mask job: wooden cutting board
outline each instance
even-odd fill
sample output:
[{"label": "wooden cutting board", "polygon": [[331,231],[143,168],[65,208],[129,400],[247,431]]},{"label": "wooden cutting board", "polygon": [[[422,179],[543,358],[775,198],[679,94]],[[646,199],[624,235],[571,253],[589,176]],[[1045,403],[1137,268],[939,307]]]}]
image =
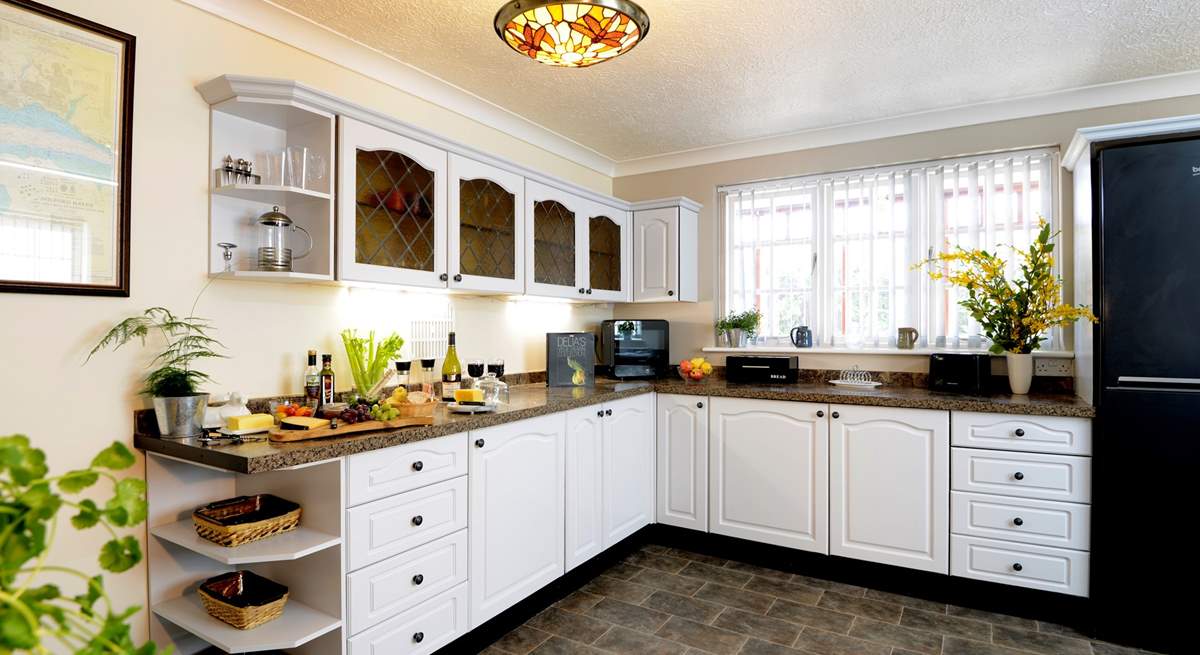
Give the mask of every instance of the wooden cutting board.
[{"label": "wooden cutting board", "polygon": [[277,442],[290,442],[322,438],[330,438],[353,435],[365,432],[419,426],[433,425],[433,416],[399,418],[389,421],[370,420],[351,424],[339,421],[339,426],[335,429],[330,427],[307,430],[285,430],[275,426],[269,433],[269,440]]}]

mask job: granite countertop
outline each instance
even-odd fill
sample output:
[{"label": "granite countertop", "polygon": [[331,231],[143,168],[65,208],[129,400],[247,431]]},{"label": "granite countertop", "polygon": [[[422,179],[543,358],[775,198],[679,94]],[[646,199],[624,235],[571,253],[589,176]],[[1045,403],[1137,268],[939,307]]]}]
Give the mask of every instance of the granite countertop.
[{"label": "granite countertop", "polygon": [[510,402],[492,414],[453,414],[441,406],[435,415],[433,425],[364,433],[348,436],[277,444],[264,439],[235,444],[221,442],[209,446],[194,438],[159,439],[151,411],[139,414],[133,445],[148,451],[239,473],[256,473],[300,465],[530,418],[656,391],[664,393],[925,409],[1093,418],[1094,408],[1074,395],[1052,394],[970,396],[937,392],[910,386],[887,385],[871,390],[839,388],[825,383],[762,385],[729,384],[721,378],[692,383],[677,379],[648,382],[599,382],[592,388],[549,388],[542,384],[510,386]]},{"label": "granite countertop", "polygon": [[825,383],[769,384],[731,384],[723,379],[710,379],[700,382],[686,382],[681,379],[656,381],[655,390],[664,393],[810,402],[942,410],[1002,413],[1038,416],[1057,416],[1090,418],[1095,416],[1095,408],[1076,396],[1065,394],[1036,393],[1027,395],[996,394],[979,396],[965,395],[933,391],[925,388],[907,386],[885,385],[872,389],[859,389],[840,387]]},{"label": "granite countertop", "polygon": [[511,386],[509,403],[490,413],[466,414],[451,413],[443,406],[438,408],[432,425],[352,434],[348,436],[282,443],[271,442],[264,438],[233,445],[222,441],[208,446],[196,438],[164,439],[158,437],[152,413],[148,412],[137,421],[139,430],[134,436],[134,446],[143,450],[240,473],[257,473],[330,459],[487,427],[652,392],[655,388],[649,382],[600,383],[590,388],[550,388],[542,384]]}]

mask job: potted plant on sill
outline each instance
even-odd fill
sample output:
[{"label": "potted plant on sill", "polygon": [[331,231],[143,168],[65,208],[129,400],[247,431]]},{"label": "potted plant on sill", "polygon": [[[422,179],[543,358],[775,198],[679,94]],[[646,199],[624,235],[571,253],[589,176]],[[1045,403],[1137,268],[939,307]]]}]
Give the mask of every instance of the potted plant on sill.
[{"label": "potted plant on sill", "polygon": [[193,436],[201,433],[209,394],[198,391],[200,384],[211,381],[209,375],[191,368],[198,359],[225,357],[215,351],[221,344],[207,335],[211,327],[206,319],[194,317],[177,317],[164,307],[151,307],[139,315],[125,319],[112,328],[96,345],[88,355],[88,361],[101,349],[111,348],[115,350],[135,339],[144,344],[147,336],[153,332],[160,333],[167,343],[166,348],[151,361],[150,366],[156,366],[146,377],[140,393],[151,396],[160,433],[164,437],[180,437]]},{"label": "potted plant on sill", "polygon": [[996,254],[981,250],[958,249],[919,263],[916,267],[929,266],[931,279],[942,279],[967,291],[967,298],[959,302],[982,327],[984,335],[991,340],[990,352],[1005,354],[1010,388],[1013,394],[1028,394],[1033,376],[1032,352],[1040,348],[1042,333],[1054,326],[1068,326],[1080,319],[1098,321],[1088,306],[1064,304],[1061,299],[1062,279],[1053,273],[1053,239],[1058,233],[1051,234],[1050,225],[1040,219],[1041,230],[1027,251],[1008,246],[1020,257],[1020,275],[1011,280],[1006,276],[1007,262]]},{"label": "potted plant on sill", "polygon": [[732,312],[717,320],[715,326],[719,339],[723,336],[726,347],[746,347],[749,339],[754,337],[758,330],[762,315],[756,307],[746,311],[738,313]]}]

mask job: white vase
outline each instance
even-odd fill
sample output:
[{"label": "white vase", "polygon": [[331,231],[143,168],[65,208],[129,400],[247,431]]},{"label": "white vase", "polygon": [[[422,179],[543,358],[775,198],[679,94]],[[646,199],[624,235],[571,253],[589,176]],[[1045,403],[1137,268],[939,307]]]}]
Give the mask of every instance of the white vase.
[{"label": "white vase", "polygon": [[1034,368],[1032,354],[1019,354],[1006,352],[1007,371],[1010,389],[1013,394],[1023,395],[1028,393],[1031,386]]}]

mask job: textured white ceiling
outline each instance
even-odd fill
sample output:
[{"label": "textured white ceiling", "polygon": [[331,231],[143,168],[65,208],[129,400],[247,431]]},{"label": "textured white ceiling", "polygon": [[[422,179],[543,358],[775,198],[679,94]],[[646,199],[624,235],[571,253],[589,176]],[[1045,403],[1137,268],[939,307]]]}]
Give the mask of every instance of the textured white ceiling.
[{"label": "textured white ceiling", "polygon": [[1200,69],[1200,3],[1195,0],[673,0],[642,0],[652,22],[648,37],[632,51],[611,62],[585,69],[561,69],[538,64],[513,53],[495,34],[491,21],[502,0],[272,0],[275,4],[434,75],[618,161],[669,153],[805,130],[1177,72]]}]

